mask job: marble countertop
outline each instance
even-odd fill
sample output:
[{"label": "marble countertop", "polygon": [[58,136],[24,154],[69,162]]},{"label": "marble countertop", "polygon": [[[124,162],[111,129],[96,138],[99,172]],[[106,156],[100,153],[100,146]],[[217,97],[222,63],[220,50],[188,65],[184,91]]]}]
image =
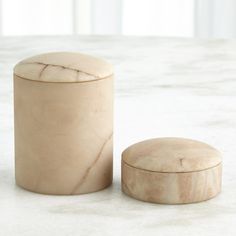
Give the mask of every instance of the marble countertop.
[{"label": "marble countertop", "polygon": [[[0,235],[30,235],[132,235],[215,235],[236,235],[236,158],[236,41],[220,40],[203,40],[172,38],[144,37],[121,37],[89,36],[78,37],[66,36],[53,36],[51,37],[6,37],[0,38],[0,137],[1,143],[0,174]],[[16,186],[14,180],[13,112],[12,92],[12,67],[19,60],[32,55],[49,51],[79,51],[103,57],[115,64],[116,75],[115,118],[114,181],[112,186],[100,192],[76,196],[48,196],[28,192]],[[208,143],[219,149],[223,155],[223,186],[222,193],[214,199],[201,203],[186,205],[161,205],[141,202],[128,197],[121,192],[120,179],[120,154],[127,146],[143,139],[163,136],[178,136],[200,140]]]}]

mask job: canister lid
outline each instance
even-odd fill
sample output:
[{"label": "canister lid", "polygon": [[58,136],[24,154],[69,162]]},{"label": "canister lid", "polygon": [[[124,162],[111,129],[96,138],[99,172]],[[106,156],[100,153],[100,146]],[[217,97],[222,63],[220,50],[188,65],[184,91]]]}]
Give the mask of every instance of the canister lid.
[{"label": "canister lid", "polygon": [[210,168],[214,167],[220,164],[222,159],[220,153],[216,149],[205,143],[189,139],[179,138],[168,138],[159,138],[146,140],[135,144],[127,148],[122,154],[122,161],[126,164],[135,168],[141,169],[149,171],[162,172],[168,173],[173,172],[173,173],[190,172],[199,171]]},{"label": "canister lid", "polygon": [[55,52],[43,54],[28,58],[19,62],[14,68],[14,74],[21,78],[37,81],[46,82],[81,82],[92,81],[106,78],[110,77],[113,73],[113,68],[111,64],[102,59],[80,53],[68,52]]}]

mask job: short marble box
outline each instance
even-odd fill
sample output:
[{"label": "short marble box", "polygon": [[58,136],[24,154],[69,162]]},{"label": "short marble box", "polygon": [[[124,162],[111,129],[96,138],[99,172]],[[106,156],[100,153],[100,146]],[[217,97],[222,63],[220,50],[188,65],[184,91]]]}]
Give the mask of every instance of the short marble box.
[{"label": "short marble box", "polygon": [[221,175],[222,167],[221,154],[214,148],[204,143],[188,139],[178,138],[158,138],[148,140],[132,145],[123,152],[122,157],[122,190],[128,195],[134,198],[148,202],[168,204],[180,204],[198,202],[209,199],[217,195],[221,189]]},{"label": "short marble box", "polygon": [[60,52],[39,55],[22,61],[14,67],[14,94],[15,138],[15,171],[16,183],[20,186],[31,191],[47,194],[64,194],[62,195],[89,193],[103,189],[112,183],[112,161],[113,113],[113,67],[104,60],[78,53]]}]

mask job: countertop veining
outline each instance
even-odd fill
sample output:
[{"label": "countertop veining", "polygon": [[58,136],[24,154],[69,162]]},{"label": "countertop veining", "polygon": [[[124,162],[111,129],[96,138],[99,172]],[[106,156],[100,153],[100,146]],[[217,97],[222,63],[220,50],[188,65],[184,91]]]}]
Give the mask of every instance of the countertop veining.
[{"label": "countertop veining", "polygon": [[[0,235],[100,235],[207,235],[236,235],[236,157],[236,41],[231,40],[202,40],[178,38],[103,36],[41,36],[39,37],[0,37],[0,133],[1,147],[0,170]],[[74,196],[50,196],[37,194],[26,191],[16,186],[14,180],[14,147],[13,124],[13,95],[12,72],[14,64],[23,58],[49,51],[77,51],[103,57],[115,65],[115,117],[114,182],[112,186],[102,191],[96,193]],[[223,184],[222,192],[218,197],[202,203],[185,205],[161,205],[142,202],[128,197],[121,192],[120,179],[120,169],[121,153],[127,146],[144,139],[163,136],[185,137],[202,141],[215,147],[223,153]]]}]

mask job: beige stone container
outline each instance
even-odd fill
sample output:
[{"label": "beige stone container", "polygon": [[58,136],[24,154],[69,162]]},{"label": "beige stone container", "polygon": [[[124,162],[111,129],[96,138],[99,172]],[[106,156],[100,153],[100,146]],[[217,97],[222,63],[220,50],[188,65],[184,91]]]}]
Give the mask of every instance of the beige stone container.
[{"label": "beige stone container", "polygon": [[112,184],[112,165],[113,151],[112,147],[113,127],[113,70],[111,65],[104,60],[78,53],[60,52],[39,55],[22,61],[14,67],[14,101],[15,135],[15,175],[17,185],[34,192],[49,194],[60,194],[64,195],[88,193],[100,190]]},{"label": "beige stone container", "polygon": [[159,138],[148,140],[132,145],[123,152],[122,157],[122,188],[123,192],[130,196],[139,200],[156,203],[171,204],[179,204],[199,202],[212,198],[220,192],[221,188],[221,177],[222,167],[221,154],[214,148],[204,143],[188,139],[178,138]]}]

